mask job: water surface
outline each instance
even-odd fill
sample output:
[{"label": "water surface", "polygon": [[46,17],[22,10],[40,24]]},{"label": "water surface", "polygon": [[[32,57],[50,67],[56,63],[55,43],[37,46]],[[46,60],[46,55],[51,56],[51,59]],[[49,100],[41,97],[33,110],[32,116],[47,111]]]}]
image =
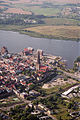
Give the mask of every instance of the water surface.
[{"label": "water surface", "polygon": [[68,66],[72,67],[73,62],[76,58],[76,57],[80,56],[80,42],[73,41],[67,40],[58,40],[52,39],[40,38],[36,38],[28,36],[29,35],[19,34],[18,32],[6,31],[0,30],[0,49],[2,46],[6,46],[10,52],[20,52],[26,47],[33,47],[35,50],[39,48],[43,50],[44,50],[45,53],[47,53],[58,56],[61,56],[68,61],[67,64],[68,62]]}]

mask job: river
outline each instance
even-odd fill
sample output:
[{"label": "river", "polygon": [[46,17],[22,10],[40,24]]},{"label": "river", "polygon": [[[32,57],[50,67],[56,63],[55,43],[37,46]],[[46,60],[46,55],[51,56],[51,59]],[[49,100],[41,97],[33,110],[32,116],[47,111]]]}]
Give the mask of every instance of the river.
[{"label": "river", "polygon": [[57,40],[53,39],[41,38],[37,38],[31,37],[27,35],[21,34],[17,32],[7,31],[0,30],[0,50],[2,46],[6,46],[8,48],[9,52],[20,52],[26,47],[33,47],[35,50],[39,48],[43,50],[46,53],[58,56],[62,56],[64,60],[67,60],[67,63],[68,67],[72,67],[73,63],[73,62],[76,58],[76,57],[80,56],[80,42],[73,41],[67,40]]}]

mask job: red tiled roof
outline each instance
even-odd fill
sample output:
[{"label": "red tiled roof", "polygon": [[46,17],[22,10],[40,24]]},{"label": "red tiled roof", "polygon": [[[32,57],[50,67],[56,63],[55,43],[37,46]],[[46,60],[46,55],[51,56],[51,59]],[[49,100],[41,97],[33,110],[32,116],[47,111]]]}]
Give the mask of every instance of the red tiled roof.
[{"label": "red tiled roof", "polygon": [[28,86],[29,86],[33,83],[29,83]]},{"label": "red tiled roof", "polygon": [[26,48],[24,48],[24,52],[27,52],[29,50]]},{"label": "red tiled roof", "polygon": [[47,72],[44,70],[39,70],[39,72]]},{"label": "red tiled roof", "polygon": [[48,66],[40,66],[40,70],[47,70],[48,68]]}]

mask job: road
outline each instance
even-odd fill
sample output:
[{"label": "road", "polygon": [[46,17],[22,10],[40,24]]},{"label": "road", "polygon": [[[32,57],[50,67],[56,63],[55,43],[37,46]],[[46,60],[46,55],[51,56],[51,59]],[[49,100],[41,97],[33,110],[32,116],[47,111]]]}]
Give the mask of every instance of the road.
[{"label": "road", "polygon": [[51,115],[47,112],[43,112],[46,114],[54,120],[58,120],[53,116]]},{"label": "road", "polygon": [[18,105],[22,105],[23,103],[22,101],[21,103],[17,103],[13,105],[11,105],[7,107],[1,107],[0,109],[8,111],[12,108],[13,108]]},{"label": "road", "polygon": [[[9,107],[0,107],[0,109],[9,111],[12,107],[13,108],[18,105],[22,105],[25,104],[27,105],[32,102],[25,99],[22,99],[21,102],[10,105],[7,106]],[[19,98],[19,97],[18,96],[18,98]],[[21,98],[20,97],[20,99],[21,99]]]},{"label": "road", "polygon": [[72,78],[76,79],[76,80],[80,81],[80,77],[74,74],[63,71],[64,74],[71,77]]},{"label": "road", "polygon": [[52,65],[53,68],[57,68],[57,71],[62,72],[66,75],[71,77],[72,78],[76,79],[76,80],[80,81],[80,75],[75,75],[74,73],[70,73],[63,70],[58,67],[53,67]]}]

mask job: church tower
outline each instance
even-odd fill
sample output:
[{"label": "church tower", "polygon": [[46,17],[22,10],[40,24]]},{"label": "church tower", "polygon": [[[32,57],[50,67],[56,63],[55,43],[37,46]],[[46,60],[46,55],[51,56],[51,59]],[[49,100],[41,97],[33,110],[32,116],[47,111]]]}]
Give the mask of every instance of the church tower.
[{"label": "church tower", "polygon": [[37,61],[36,66],[36,70],[39,70],[40,68],[40,54],[41,53],[37,52]]}]

